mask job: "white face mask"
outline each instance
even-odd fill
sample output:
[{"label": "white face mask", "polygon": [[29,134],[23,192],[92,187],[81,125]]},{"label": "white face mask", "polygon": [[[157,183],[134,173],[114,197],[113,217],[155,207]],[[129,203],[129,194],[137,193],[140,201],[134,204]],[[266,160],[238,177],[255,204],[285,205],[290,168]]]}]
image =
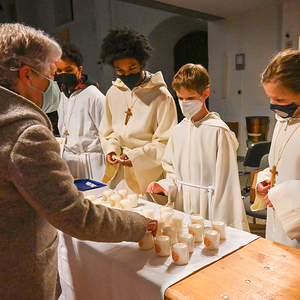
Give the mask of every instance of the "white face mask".
[{"label": "white face mask", "polygon": [[202,109],[203,103],[201,100],[197,99],[193,100],[188,100],[182,101],[184,100],[179,100],[179,104],[181,108],[183,115],[188,119],[190,119]]},{"label": "white face mask", "polygon": [[[28,86],[35,90],[43,94],[43,102],[42,107],[41,109],[46,113],[50,113],[54,111],[58,108],[60,101],[61,93],[56,81],[51,80],[53,79],[48,78],[34,69],[32,67],[31,70],[32,70],[41,76],[49,81],[49,84],[45,92],[41,91],[38,89],[30,85]],[[19,71],[19,69],[11,66],[10,71],[13,71],[11,72]]]},{"label": "white face mask", "polygon": [[32,88],[42,93],[43,95],[43,99],[42,110],[46,113],[50,113],[54,111],[58,108],[60,101],[61,93],[56,81],[51,80],[53,79],[48,78],[37,71],[31,68],[32,70],[49,81],[49,83],[48,87],[45,92],[43,92],[29,85]]}]

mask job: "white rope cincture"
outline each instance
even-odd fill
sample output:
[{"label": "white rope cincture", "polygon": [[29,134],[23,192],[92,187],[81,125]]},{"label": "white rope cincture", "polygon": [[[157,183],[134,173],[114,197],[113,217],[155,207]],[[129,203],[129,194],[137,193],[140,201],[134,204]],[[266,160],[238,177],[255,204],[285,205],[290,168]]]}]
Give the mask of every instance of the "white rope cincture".
[{"label": "white rope cincture", "polygon": [[212,221],[212,215],[211,208],[212,196],[214,191],[214,187],[212,186],[203,186],[187,183],[177,179],[177,181],[179,184],[188,186],[196,188],[205,189],[208,191],[208,212],[209,220]]},{"label": "white rope cincture", "polygon": [[83,153],[85,154],[86,166],[87,166],[88,176],[89,179],[93,179],[92,169],[91,164],[90,157],[89,153],[85,153],[87,152]]},{"label": "white rope cincture", "polygon": [[[90,156],[93,152],[91,151],[77,151],[73,149],[72,149],[65,145],[64,148],[65,151],[72,154],[77,155],[78,161],[79,162],[77,165],[77,172],[79,175],[81,168],[81,164],[85,165],[86,167],[88,179],[93,179],[93,177]],[[97,153],[96,151],[95,153]]]}]

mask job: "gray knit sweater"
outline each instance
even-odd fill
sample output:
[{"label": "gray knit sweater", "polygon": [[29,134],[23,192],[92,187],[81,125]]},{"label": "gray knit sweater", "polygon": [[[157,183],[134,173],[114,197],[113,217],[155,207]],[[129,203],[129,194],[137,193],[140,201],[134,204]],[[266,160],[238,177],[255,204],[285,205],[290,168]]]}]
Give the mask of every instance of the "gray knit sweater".
[{"label": "gray knit sweater", "polygon": [[58,240],[56,228],[79,239],[103,242],[140,241],[146,232],[146,223],[142,216],[136,213],[109,209],[99,205],[95,205],[83,197],[82,193],[78,192],[71,175],[66,164],[60,157],[59,153],[60,149],[51,131],[51,124],[48,118],[35,104],[0,86],[0,300],[24,299],[33,300],[54,299],[55,285],[57,273],[57,244]]}]

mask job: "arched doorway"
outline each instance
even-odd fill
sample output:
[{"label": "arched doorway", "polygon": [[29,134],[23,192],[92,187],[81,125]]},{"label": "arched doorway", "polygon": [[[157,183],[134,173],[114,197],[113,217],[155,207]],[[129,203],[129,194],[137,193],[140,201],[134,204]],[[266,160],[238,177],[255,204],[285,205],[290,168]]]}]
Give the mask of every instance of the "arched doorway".
[{"label": "arched doorway", "polygon": [[208,70],[208,40],[206,31],[194,31],[189,33],[184,36],[175,44],[174,49],[174,72],[176,73],[183,64],[190,63],[199,64],[203,65]]},{"label": "arched doorway", "polygon": [[[163,21],[154,28],[148,37],[151,44],[155,50],[154,54],[149,63],[148,67],[151,72],[161,71],[167,84],[169,90],[175,99],[178,115],[178,120],[180,121],[182,116],[180,107],[178,106],[178,102],[176,98],[176,95],[172,88],[172,81],[174,74],[174,46],[184,37],[190,33],[195,32],[207,32],[207,21],[201,20],[199,19],[181,16],[174,16]],[[189,47],[188,43],[186,46]]]},{"label": "arched doorway", "polygon": [[[180,69],[180,67],[187,63],[202,64],[208,71],[208,44],[207,31],[192,31],[184,36],[175,44],[174,49],[174,74]],[[178,104],[178,100],[176,99],[177,110],[178,114],[178,120],[181,121],[183,117],[181,110]],[[208,100],[207,98],[206,102],[207,108],[209,105]]]}]

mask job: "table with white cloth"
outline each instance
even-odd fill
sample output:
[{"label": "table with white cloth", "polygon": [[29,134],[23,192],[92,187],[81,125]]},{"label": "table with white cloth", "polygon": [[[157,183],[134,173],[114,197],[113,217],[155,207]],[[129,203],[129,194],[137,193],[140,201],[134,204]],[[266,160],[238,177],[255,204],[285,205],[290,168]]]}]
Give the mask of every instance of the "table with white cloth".
[{"label": "table with white cloth", "polygon": [[[239,230],[227,227],[227,239],[221,241],[219,250],[211,251],[206,250],[203,242],[199,243],[195,243],[195,250],[190,256],[189,264],[183,266],[175,265],[172,260],[172,256],[162,258],[155,255],[154,248],[147,251],[141,251],[137,243],[130,242],[112,243],[101,243],[86,241],[82,241],[59,232],[59,236],[60,240],[58,248],[59,263],[58,265],[62,294],[59,300],[70,300],[74,299],[81,300],[103,300],[126,299],[131,300],[135,299],[152,300],[164,299],[165,289],[203,267],[216,261],[258,238],[258,236]],[[145,200],[139,199],[138,207],[131,210],[141,213],[143,209],[150,208],[155,209],[156,218],[159,218],[159,209],[160,205]],[[184,231],[188,231],[188,225],[190,222],[190,215],[179,211],[175,210],[175,214],[180,214],[184,216]],[[210,226],[210,221],[205,220],[205,227]]]}]

